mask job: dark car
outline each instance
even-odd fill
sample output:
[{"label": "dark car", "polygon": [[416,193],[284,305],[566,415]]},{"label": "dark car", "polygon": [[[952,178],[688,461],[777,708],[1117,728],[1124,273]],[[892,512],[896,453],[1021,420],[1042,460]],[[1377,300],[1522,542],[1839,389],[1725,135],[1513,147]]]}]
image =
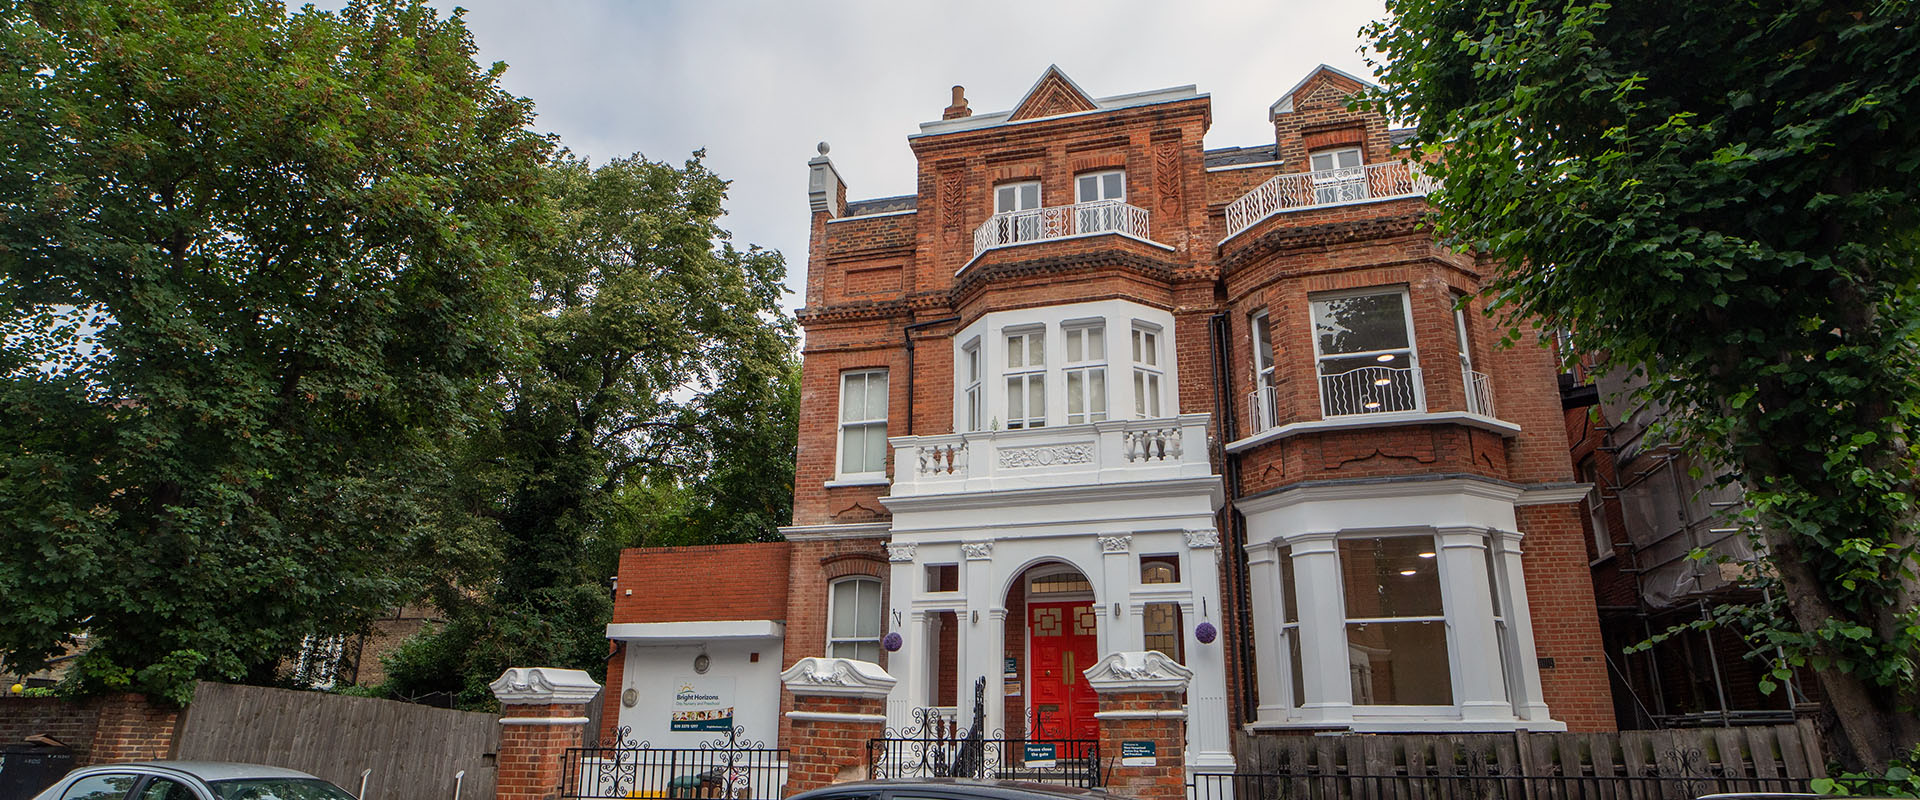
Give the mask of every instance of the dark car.
[{"label": "dark car", "polygon": [[925,779],[921,780],[881,780],[839,784],[795,795],[787,800],[1105,800],[1125,800],[1100,790],[1008,781],[987,781],[960,779]]},{"label": "dark car", "polygon": [[324,780],[296,770],[253,764],[181,761],[155,761],[91,766],[75,769],[32,800],[355,800],[351,794]]}]

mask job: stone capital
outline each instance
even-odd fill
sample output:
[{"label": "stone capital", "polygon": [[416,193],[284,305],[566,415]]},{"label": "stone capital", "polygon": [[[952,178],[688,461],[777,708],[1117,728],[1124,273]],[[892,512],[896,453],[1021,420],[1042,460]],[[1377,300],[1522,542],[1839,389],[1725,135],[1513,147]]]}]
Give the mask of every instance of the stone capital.
[{"label": "stone capital", "polygon": [[1183,693],[1194,675],[1193,671],[1157,651],[1139,652],[1112,652],[1083,672],[1089,685],[1101,694],[1120,692],[1166,692]]},{"label": "stone capital", "polygon": [[962,543],[961,548],[966,560],[988,560],[992,558],[993,542],[986,541],[984,542],[976,542]]},{"label": "stone capital", "polygon": [[830,696],[884,699],[898,681],[875,663],[842,658],[809,657],[802,659],[781,674],[783,685],[796,696]]},{"label": "stone capital", "polygon": [[531,667],[506,669],[490,686],[497,699],[504,705],[565,704],[584,704],[590,702],[602,687],[584,671],[573,669]]},{"label": "stone capital", "polygon": [[1220,541],[1219,532],[1215,529],[1210,528],[1184,531],[1189,549],[1201,549],[1217,547]]},{"label": "stone capital", "polygon": [[1098,541],[1104,554],[1125,554],[1129,552],[1132,538],[1131,534],[1118,534],[1120,535],[1099,536]]},{"label": "stone capital", "polygon": [[913,543],[891,543],[886,545],[889,561],[894,563],[911,562],[915,559],[917,546]]}]

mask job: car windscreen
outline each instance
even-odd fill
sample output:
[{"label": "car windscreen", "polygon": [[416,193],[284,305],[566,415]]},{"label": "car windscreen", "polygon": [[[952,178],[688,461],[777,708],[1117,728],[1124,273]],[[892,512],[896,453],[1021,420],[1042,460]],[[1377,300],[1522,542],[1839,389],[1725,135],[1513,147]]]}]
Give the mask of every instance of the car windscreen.
[{"label": "car windscreen", "polygon": [[307,778],[254,778],[213,781],[207,783],[219,800],[355,800],[350,794],[323,780]]}]

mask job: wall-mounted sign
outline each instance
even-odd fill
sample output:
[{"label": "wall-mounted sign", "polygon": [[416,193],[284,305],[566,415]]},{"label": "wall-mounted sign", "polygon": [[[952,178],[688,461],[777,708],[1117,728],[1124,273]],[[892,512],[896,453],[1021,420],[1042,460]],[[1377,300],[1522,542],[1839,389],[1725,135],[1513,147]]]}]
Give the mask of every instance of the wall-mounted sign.
[{"label": "wall-mounted sign", "polygon": [[1121,766],[1138,766],[1151,767],[1157,765],[1157,743],[1153,741],[1121,741]]},{"label": "wall-mounted sign", "polygon": [[1053,768],[1057,766],[1057,743],[1031,743],[1024,744],[1024,766],[1030,769],[1038,769]]},{"label": "wall-mounted sign", "polygon": [[733,678],[698,676],[689,676],[679,679],[673,701],[669,727],[670,731],[725,732],[732,730],[734,710],[732,702],[734,683]]},{"label": "wall-mounted sign", "polygon": [[1003,661],[1003,678],[1008,679],[1018,679],[1018,674],[1017,661],[1015,657],[1005,657]]}]

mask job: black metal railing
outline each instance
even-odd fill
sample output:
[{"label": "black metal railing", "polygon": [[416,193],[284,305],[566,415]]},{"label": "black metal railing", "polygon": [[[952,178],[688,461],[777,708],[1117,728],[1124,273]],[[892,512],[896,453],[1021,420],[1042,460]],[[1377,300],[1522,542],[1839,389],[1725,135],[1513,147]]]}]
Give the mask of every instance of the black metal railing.
[{"label": "black metal railing", "polygon": [[958,777],[991,780],[1011,780],[1087,788],[1101,786],[1098,740],[1079,739],[1043,741],[1003,738],[915,738],[876,738],[868,741],[868,761],[872,778],[907,779]]},{"label": "black metal railing", "polygon": [[563,755],[561,798],[584,800],[639,798],[726,798],[730,800],[780,800],[784,797],[790,751],[746,739],[740,729],[694,748],[653,748],[646,742],[631,742],[623,729],[614,739],[624,744],[618,747],[569,748]]},{"label": "black metal railing", "polygon": [[1371,776],[1305,773],[1285,774],[1195,774],[1189,782],[1190,800],[1691,800],[1713,793],[1809,793],[1808,780],[1793,778],[1756,778],[1713,776],[1667,777],[1612,776],[1412,775]]}]

